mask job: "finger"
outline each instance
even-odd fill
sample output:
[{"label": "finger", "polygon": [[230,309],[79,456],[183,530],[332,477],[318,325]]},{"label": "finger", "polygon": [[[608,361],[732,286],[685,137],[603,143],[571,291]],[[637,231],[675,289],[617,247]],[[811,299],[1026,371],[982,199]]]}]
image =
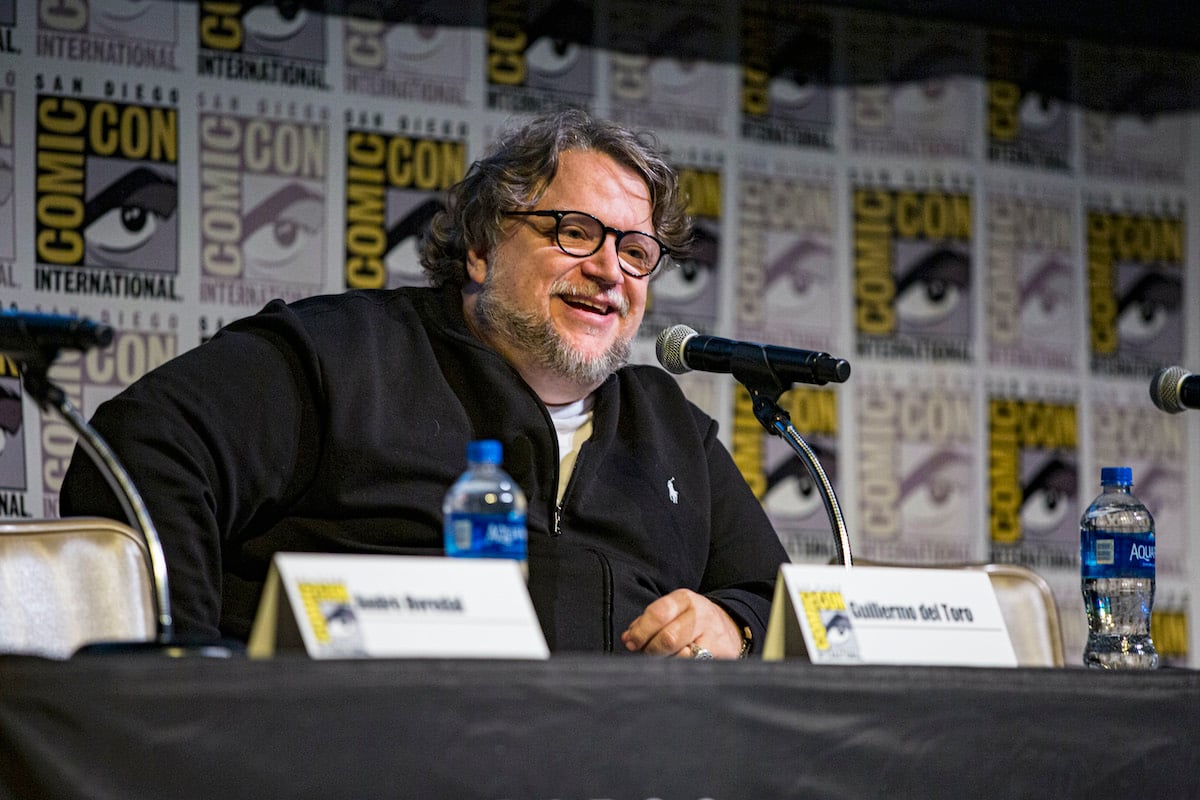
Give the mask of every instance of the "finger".
[{"label": "finger", "polygon": [[[629,650],[643,650],[684,613],[690,604],[686,595],[687,590],[677,590],[650,603],[622,634],[621,640]],[[661,654],[669,654],[689,643],[690,639],[686,641],[676,641],[672,647],[665,641],[658,643],[655,650]]]}]

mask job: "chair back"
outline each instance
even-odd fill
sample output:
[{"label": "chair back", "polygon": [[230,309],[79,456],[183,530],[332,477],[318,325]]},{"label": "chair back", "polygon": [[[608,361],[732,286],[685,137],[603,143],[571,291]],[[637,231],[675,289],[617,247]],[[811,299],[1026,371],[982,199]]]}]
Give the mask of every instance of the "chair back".
[{"label": "chair back", "polygon": [[0,522],[0,652],[29,654],[55,658],[68,658],[84,644],[108,641],[149,641],[156,637],[154,591],[147,550],[142,538],[129,526],[109,519],[80,517],[61,519],[11,520]]},{"label": "chair back", "polygon": [[1034,570],[1020,565],[991,563],[919,564],[874,561],[855,557],[853,561],[855,565],[972,570],[982,571],[987,574],[997,599],[1019,666],[1042,667],[1060,667],[1065,665],[1065,653],[1058,608],[1049,584]]},{"label": "chair back", "polygon": [[1020,565],[988,563],[971,567],[983,570],[988,574],[1020,666],[1047,666],[1060,667],[1065,665],[1065,653],[1057,604],[1048,583],[1032,569]]}]

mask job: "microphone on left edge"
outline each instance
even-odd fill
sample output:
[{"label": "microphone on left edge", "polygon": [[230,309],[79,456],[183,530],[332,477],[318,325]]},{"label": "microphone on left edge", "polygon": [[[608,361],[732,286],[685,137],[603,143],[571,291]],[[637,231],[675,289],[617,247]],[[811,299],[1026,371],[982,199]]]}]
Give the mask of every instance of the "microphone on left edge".
[{"label": "microphone on left edge", "polygon": [[85,318],[36,312],[0,311],[0,352],[11,353],[27,353],[61,349],[88,350],[95,347],[104,347],[111,343],[114,335],[111,326]]}]

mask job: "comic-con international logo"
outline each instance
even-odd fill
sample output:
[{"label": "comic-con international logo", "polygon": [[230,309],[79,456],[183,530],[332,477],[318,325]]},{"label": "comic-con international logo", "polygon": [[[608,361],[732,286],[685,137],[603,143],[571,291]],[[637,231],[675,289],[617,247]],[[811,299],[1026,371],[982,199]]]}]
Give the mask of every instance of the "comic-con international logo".
[{"label": "comic-con international logo", "polygon": [[200,113],[198,124],[200,175],[200,301],[259,307],[274,296],[290,300],[309,294],[322,285],[325,254],[325,182],[328,160],[328,126],[324,123],[218,113]]},{"label": "comic-con international logo", "polygon": [[766,0],[745,0],[741,5],[740,31],[741,101],[741,135],[748,140],[790,146],[830,147],[833,121],[832,96],[833,45],[829,16],[801,9],[801,4],[777,3]]},{"label": "comic-con international logo", "polygon": [[1097,373],[1118,376],[1148,376],[1164,364],[1177,363],[1183,356],[1183,262],[1186,253],[1183,214],[1118,213],[1092,208],[1086,215],[1087,276],[1089,300],[1089,337],[1092,369]]},{"label": "comic-con international logo", "polygon": [[474,17],[472,4],[445,2],[441,0],[350,0],[343,18],[344,87],[351,92],[402,100],[459,105],[467,105],[467,89],[472,63],[473,31],[481,26]]},{"label": "comic-con international logo", "polygon": [[320,3],[295,0],[283,2],[264,2],[260,0],[204,0],[199,3],[198,34],[198,75],[219,78],[311,88],[325,88],[326,42],[326,21]]},{"label": "comic-con international logo", "polygon": [[0,90],[0,288],[16,288],[11,271],[12,262],[15,257],[14,239],[15,221],[15,204],[14,200],[15,178],[14,174],[15,156],[13,137],[13,118],[14,96],[12,92]]},{"label": "comic-con international logo", "polygon": [[506,0],[488,0],[486,12],[486,71],[488,108],[500,111],[534,113],[554,109],[564,105],[587,107],[593,99],[595,84],[592,53],[594,27],[593,10],[590,5],[569,0],[534,0],[527,5]]},{"label": "comic-con international logo", "polygon": [[32,516],[25,510],[25,493],[27,485],[21,381],[18,368],[14,362],[6,356],[0,355],[0,517],[25,517]]},{"label": "comic-con international logo", "polygon": [[799,613],[804,615],[811,633],[816,653],[811,654],[810,660],[817,663],[836,661],[855,663],[862,660],[849,610],[841,591],[803,591],[798,593]]},{"label": "comic-con international logo", "polygon": [[37,55],[73,62],[127,66],[143,69],[175,69],[175,49],[178,43],[178,16],[180,4],[173,0],[43,0],[37,3]]},{"label": "comic-con international logo", "polygon": [[988,526],[994,560],[1037,567],[1067,567],[1078,564],[1078,434],[1076,408],[1074,404],[1034,398],[1024,399],[995,396],[988,399]]},{"label": "comic-con international logo", "polygon": [[859,187],[853,191],[853,221],[855,320],[859,355],[965,361],[970,359],[971,318],[971,279],[972,199],[966,192]]},{"label": "comic-con international logo", "polygon": [[419,243],[432,218],[443,206],[441,193],[465,176],[467,148],[464,129],[458,132],[460,139],[443,139],[355,130],[349,130],[346,139],[345,283],[347,288],[391,288],[401,286],[424,285],[427,281],[419,261]]},{"label": "comic-con international logo", "polygon": [[175,278],[178,273],[178,117],[177,108],[41,93],[36,97],[35,288],[45,291],[111,297],[175,299]]}]

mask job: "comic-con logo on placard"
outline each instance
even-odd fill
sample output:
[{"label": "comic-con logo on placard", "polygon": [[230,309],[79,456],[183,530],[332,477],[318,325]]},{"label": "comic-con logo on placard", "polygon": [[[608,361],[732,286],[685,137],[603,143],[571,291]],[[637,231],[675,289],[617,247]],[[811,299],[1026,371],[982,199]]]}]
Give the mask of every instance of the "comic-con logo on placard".
[{"label": "comic-con logo on placard", "polygon": [[971,358],[972,308],[972,197],[968,191],[944,187],[908,188],[861,185],[851,193],[854,255],[854,311],[859,355],[878,357],[965,361]]},{"label": "comic-con logo on placard", "polygon": [[471,62],[472,30],[483,26],[472,14],[473,4],[445,2],[441,0],[393,0],[386,2],[371,0],[349,0],[343,18],[344,87],[351,92],[393,99],[466,106]]},{"label": "comic-con logo on placard", "polygon": [[0,354],[0,517],[31,517],[25,506],[25,492],[27,488],[25,437],[21,379],[17,365],[8,357]]},{"label": "comic-con logo on placard", "polygon": [[347,288],[385,288],[425,285],[428,281],[419,261],[419,244],[432,218],[443,207],[442,192],[465,176],[467,164],[466,124],[440,126],[437,136],[395,134],[352,129],[346,132],[345,284]]},{"label": "comic-con logo on placard", "polygon": [[316,646],[326,653],[345,655],[355,655],[363,653],[363,633],[348,588],[344,583],[324,583],[302,582],[297,585],[303,608],[302,612],[308,621]]},{"label": "comic-con logo on placard", "polygon": [[328,163],[328,123],[323,120],[276,119],[265,115],[243,115],[216,110],[201,112],[198,122],[200,177],[200,298],[202,302],[258,307],[274,297],[295,300],[323,286],[326,232],[325,182]]},{"label": "comic-con logo on placard", "polygon": [[486,0],[486,70],[487,108],[499,111],[533,113],[557,109],[564,106],[589,107],[594,98],[595,82],[593,59],[594,12],[591,5],[573,0],[532,0],[528,3],[514,3],[509,0]]},{"label": "comic-con logo on placard", "polygon": [[327,29],[322,4],[313,0],[278,2],[263,2],[259,0],[201,0],[198,4],[198,75],[218,78],[317,89],[327,88],[325,78]]},{"label": "comic-con logo on placard", "polygon": [[37,2],[38,16],[37,55],[71,62],[125,66],[141,69],[158,69],[175,70],[179,28],[178,16],[180,4],[174,0],[53,0],[53,2]]},{"label": "comic-con logo on placard", "polygon": [[1086,211],[1086,256],[1089,311],[1089,337],[1092,371],[1102,375],[1147,377],[1164,364],[1179,363],[1183,354],[1183,265],[1186,252],[1183,211],[1126,212],[1093,207]]},{"label": "comic-con logo on placard", "polygon": [[840,591],[805,591],[798,593],[799,607],[797,611],[805,617],[811,632],[816,653],[812,654],[811,661],[825,663],[836,661],[856,664],[861,658],[850,612]]},{"label": "comic-con logo on placard", "polygon": [[[175,285],[179,262],[178,227],[178,110],[173,106],[62,94],[63,88],[81,89],[77,78],[69,83],[37,76],[38,87],[47,91],[36,96],[35,289],[57,293],[129,298],[177,300]],[[173,92],[145,91],[146,96],[175,100]]]},{"label": "comic-con logo on placard", "polygon": [[1019,563],[1033,567],[1063,568],[1078,564],[1078,437],[1076,405],[1051,398],[1011,397],[1000,394],[988,398],[988,523],[993,560],[1005,563]]}]

